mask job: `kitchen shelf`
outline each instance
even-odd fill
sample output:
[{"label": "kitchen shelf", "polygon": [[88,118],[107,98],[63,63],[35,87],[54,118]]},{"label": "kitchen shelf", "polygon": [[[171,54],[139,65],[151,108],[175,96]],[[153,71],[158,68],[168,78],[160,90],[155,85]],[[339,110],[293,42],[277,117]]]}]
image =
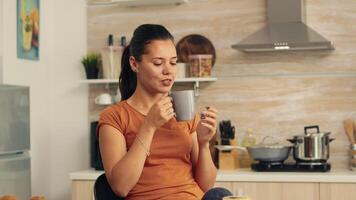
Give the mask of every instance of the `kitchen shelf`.
[{"label": "kitchen shelf", "polygon": [[191,0],[87,0],[87,4],[92,6],[99,5],[111,5],[130,6],[138,6],[157,5],[165,5],[170,4],[177,5],[181,4],[186,3]]},{"label": "kitchen shelf", "polygon": [[[175,83],[187,83],[191,82],[195,84],[194,85],[195,96],[199,96],[200,81],[201,82],[213,82],[217,81],[217,78],[215,77],[204,77],[200,78],[191,77],[187,78],[177,78],[175,81]],[[114,84],[118,84],[118,79],[87,79],[85,80],[81,80],[80,83],[89,84],[108,84],[112,83]]]}]

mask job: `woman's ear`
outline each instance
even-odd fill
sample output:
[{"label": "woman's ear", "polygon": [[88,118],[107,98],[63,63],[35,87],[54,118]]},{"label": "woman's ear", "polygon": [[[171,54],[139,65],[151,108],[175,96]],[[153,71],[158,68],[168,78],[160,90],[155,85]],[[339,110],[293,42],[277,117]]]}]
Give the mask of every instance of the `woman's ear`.
[{"label": "woman's ear", "polygon": [[133,56],[130,56],[129,60],[132,71],[137,72],[138,72],[138,66],[136,60]]}]

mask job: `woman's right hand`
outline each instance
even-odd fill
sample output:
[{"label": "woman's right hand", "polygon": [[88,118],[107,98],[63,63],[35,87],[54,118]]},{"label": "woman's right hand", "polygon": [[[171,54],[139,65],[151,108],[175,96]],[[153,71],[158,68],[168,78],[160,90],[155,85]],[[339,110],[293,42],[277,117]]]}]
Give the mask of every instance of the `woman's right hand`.
[{"label": "woman's right hand", "polygon": [[162,127],[161,126],[168,121],[175,115],[174,111],[171,97],[170,97],[167,95],[165,95],[154,104],[151,108],[147,114],[145,121],[156,128]]}]

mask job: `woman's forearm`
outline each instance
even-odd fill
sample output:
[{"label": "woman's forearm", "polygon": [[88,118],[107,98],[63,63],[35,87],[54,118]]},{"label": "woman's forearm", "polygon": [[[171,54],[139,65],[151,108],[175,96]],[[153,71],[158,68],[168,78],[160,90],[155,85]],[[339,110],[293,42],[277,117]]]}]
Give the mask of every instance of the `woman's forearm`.
[{"label": "woman's forearm", "polygon": [[147,124],[143,124],[140,129],[132,145],[128,151],[125,155],[112,169],[111,173],[111,177],[113,181],[114,190],[118,195],[122,196],[126,196],[129,191],[134,187],[139,179],[143,169],[145,161],[149,153],[150,147],[153,137],[155,130],[155,128]]},{"label": "woman's forearm", "polygon": [[207,191],[214,186],[216,178],[217,170],[212,160],[209,147],[209,143],[208,143],[204,145],[199,145],[199,151],[197,164],[195,168],[195,178],[197,182],[203,191],[205,192]]}]

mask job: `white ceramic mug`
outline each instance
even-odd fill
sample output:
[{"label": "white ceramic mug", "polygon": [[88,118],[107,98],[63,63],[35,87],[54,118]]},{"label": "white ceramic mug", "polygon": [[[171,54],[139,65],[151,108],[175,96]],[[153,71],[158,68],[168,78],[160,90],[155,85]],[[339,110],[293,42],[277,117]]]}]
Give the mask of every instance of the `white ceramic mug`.
[{"label": "white ceramic mug", "polygon": [[172,97],[174,110],[176,114],[176,119],[179,121],[193,120],[195,113],[195,106],[194,91],[192,90],[183,90],[181,91],[172,91],[170,95]]},{"label": "white ceramic mug", "polygon": [[103,93],[101,94],[95,98],[94,102],[96,103],[94,104],[101,105],[109,105],[113,103],[113,100],[110,94],[108,93]]}]

